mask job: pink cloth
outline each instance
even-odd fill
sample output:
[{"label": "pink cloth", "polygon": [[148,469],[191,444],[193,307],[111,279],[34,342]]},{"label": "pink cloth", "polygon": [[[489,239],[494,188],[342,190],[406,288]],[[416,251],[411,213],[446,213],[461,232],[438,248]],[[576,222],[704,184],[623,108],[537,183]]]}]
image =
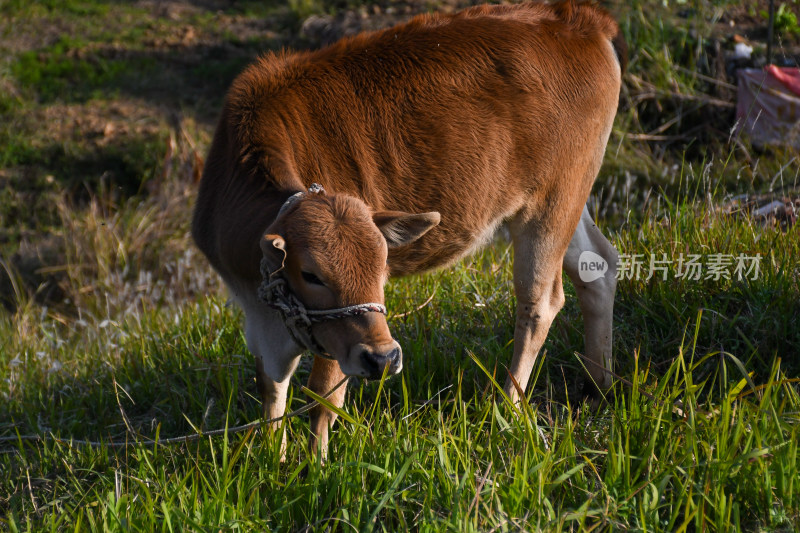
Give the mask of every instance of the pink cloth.
[{"label": "pink cloth", "polygon": [[784,84],[790,91],[799,96],[800,96],[800,69],[796,68],[781,68],[774,65],[769,65],[764,68],[769,74]]},{"label": "pink cloth", "polygon": [[750,136],[754,145],[774,144],[787,145],[800,149],[800,70],[796,68],[783,68],[769,66],[764,69],[738,69],[737,122],[740,132]]}]

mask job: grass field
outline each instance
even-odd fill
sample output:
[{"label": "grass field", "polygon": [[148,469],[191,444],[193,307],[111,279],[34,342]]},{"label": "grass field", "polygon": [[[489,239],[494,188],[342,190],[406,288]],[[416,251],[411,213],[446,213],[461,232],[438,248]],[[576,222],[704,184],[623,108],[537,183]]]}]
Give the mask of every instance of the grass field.
[{"label": "grass field", "polygon": [[[240,311],[226,304],[226,293],[187,235],[196,182],[226,87],[241,67],[265,49],[314,46],[344,32],[386,24],[421,11],[456,8],[461,2],[360,3],[334,0],[150,2],[11,0],[0,3],[0,298],[0,442],[0,531],[166,530],[685,531],[794,531],[800,528],[800,226],[748,215],[743,198],[799,198],[797,150],[755,147],[732,133],[734,88],[719,59],[740,33],[763,55],[763,3],[644,1],[611,4],[631,45],[631,62],[608,152],[590,203],[621,255],[643,260],[644,270],[619,281],[615,312],[616,384],[599,406],[583,401],[582,322],[572,286],[538,361],[527,402],[519,409],[506,402],[500,389],[513,349],[512,251],[501,235],[488,249],[446,271],[390,282],[386,293],[392,331],[405,350],[403,374],[379,383],[353,380],[324,465],[308,451],[308,417],[287,420],[286,462],[279,462],[280,437],[260,429],[166,445],[149,442],[252,422],[260,415],[252,360],[243,340]],[[311,365],[305,359],[292,382],[290,411],[311,401],[302,389]],[[790,57],[800,42],[788,15],[781,15],[779,52]],[[705,269],[698,280],[681,276],[680,256],[697,255]],[[647,280],[650,255],[667,268]],[[797,1],[786,1],[781,14],[800,11]],[[739,256],[759,269],[736,271]],[[322,34],[308,20],[325,22]],[[708,268],[725,265],[719,277]]]}]

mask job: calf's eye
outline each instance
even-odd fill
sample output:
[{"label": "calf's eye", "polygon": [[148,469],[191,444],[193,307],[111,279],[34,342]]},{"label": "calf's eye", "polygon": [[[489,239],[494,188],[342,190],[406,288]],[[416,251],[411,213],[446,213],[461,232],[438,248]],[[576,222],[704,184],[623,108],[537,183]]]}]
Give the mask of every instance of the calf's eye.
[{"label": "calf's eye", "polygon": [[320,278],[313,273],[305,271],[301,271],[301,275],[303,279],[306,283],[317,285],[324,286],[324,284]]}]

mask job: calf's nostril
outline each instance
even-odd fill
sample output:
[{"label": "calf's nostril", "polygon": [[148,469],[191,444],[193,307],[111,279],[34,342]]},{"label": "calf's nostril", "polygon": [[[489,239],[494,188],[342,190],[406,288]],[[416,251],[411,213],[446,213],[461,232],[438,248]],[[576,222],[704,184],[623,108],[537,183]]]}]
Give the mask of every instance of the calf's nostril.
[{"label": "calf's nostril", "polygon": [[359,353],[359,355],[364,375],[373,379],[377,379],[383,374],[385,370],[388,370],[390,375],[397,373],[402,366],[402,350],[397,346],[385,352],[377,352],[364,346]]},{"label": "calf's nostril", "polygon": [[385,361],[380,360],[383,358],[378,357],[372,352],[368,350],[363,350],[361,353],[361,359],[362,363],[368,374],[373,375],[380,371]]},{"label": "calf's nostril", "polygon": [[386,357],[388,361],[391,365],[396,365],[400,362],[402,355],[402,351],[398,348],[394,348],[388,353],[387,353]]}]

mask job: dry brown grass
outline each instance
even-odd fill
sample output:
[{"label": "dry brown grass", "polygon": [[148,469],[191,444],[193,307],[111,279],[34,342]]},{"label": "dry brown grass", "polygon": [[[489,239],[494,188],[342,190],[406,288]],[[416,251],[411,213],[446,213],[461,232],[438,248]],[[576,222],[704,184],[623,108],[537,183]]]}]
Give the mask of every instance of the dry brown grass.
[{"label": "dry brown grass", "polygon": [[218,291],[220,283],[202,256],[191,243],[189,228],[196,181],[201,171],[203,146],[186,127],[180,126],[168,138],[164,159],[156,178],[147,183],[147,194],[142,198],[115,200],[113,191],[102,191],[78,209],[69,194],[62,194],[57,200],[58,229],[46,238],[24,242],[17,253],[4,264],[6,275],[4,290],[9,308],[26,307],[34,302],[50,306],[51,311],[69,316],[95,316],[98,320],[134,313],[141,309],[173,304]]}]

